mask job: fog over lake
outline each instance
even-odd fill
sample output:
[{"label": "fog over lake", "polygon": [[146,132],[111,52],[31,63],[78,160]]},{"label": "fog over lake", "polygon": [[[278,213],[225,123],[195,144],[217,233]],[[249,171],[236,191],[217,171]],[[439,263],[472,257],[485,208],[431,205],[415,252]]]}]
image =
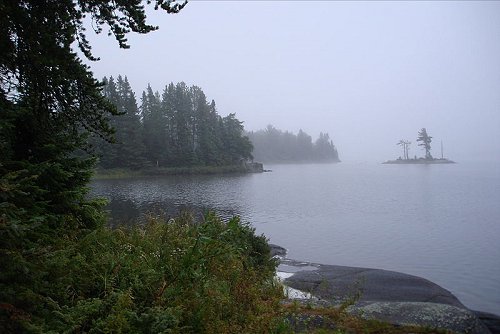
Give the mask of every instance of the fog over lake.
[{"label": "fog over lake", "polygon": [[200,217],[205,210],[215,210],[224,216],[239,215],[275,243],[287,248],[291,258],[322,263],[388,269],[421,276],[434,281],[452,292],[469,308],[497,313],[500,308],[500,245],[500,206],[500,171],[494,165],[465,164],[443,165],[384,165],[372,163],[341,163],[332,164],[273,165],[271,173],[221,176],[193,176],[94,181],[92,193],[110,198],[110,208],[115,224],[136,224],[148,213],[175,216],[183,209],[192,209]]},{"label": "fog over lake", "polygon": [[210,0],[68,1],[26,0],[0,3],[0,333],[121,332],[265,333],[303,331],[361,332],[426,332],[434,328],[459,332],[495,332],[500,326],[500,1],[446,1]]},{"label": "fog over lake", "polygon": [[[149,20],[161,29],[148,35],[129,35],[130,50],[118,50],[115,40],[103,34],[91,37],[95,55],[102,59],[98,62],[88,62],[97,77],[126,75],[139,99],[148,83],[161,94],[167,83],[184,81],[189,85],[199,85],[210,99],[215,99],[219,112],[224,115],[234,112],[248,130],[259,130],[272,123],[276,128],[297,132],[300,128],[315,137],[321,132],[328,132],[340,151],[342,160],[378,161],[395,157],[400,154],[396,142],[402,138],[415,142],[417,131],[426,126],[435,143],[444,142],[446,155],[455,160],[499,160],[500,147],[500,2],[492,1],[389,2],[285,1],[191,1],[179,14],[171,15],[150,10]],[[410,155],[420,155],[421,150],[414,144],[410,149]]]},{"label": "fog over lake", "polygon": [[[254,175],[191,176],[99,181],[93,182],[93,193],[111,198],[110,208],[115,224],[136,224],[149,212],[175,216],[181,208],[190,208],[199,213],[210,208],[227,217],[237,213],[273,242],[288,248],[290,257],[323,263],[391,269],[425,277],[452,291],[470,308],[499,313],[500,303],[500,140],[500,2],[487,1],[395,2],[277,1],[191,1],[179,14],[171,15],[148,9],[150,22],[160,27],[159,31],[142,36],[129,35],[130,49],[117,51],[116,41],[104,34],[89,37],[100,62],[88,62],[96,77],[126,75],[140,105],[141,93],[149,85],[161,94],[167,84],[180,82],[201,87],[221,115],[235,113],[247,131],[256,131],[270,124],[281,130],[297,133],[301,129],[316,138],[320,132],[327,133],[337,148],[342,164],[266,165],[274,172]],[[443,142],[445,156],[460,163],[453,165],[380,165],[383,161],[403,155],[397,141],[410,140],[408,157],[421,156],[425,153],[416,141],[418,131],[425,127],[432,138],[432,154],[441,157],[440,146]]]}]

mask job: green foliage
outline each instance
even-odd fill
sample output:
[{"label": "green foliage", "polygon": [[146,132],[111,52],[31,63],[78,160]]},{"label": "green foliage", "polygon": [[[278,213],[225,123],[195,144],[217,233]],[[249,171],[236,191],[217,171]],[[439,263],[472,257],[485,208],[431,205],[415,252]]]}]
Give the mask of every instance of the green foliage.
[{"label": "green foliage", "polygon": [[[113,131],[108,122],[109,118],[117,114],[117,110],[102,94],[102,84],[94,79],[88,67],[84,65],[72,47],[77,46],[88,58],[93,59],[83,24],[84,15],[89,15],[95,29],[100,32],[104,26],[109,26],[110,34],[114,34],[120,46],[127,47],[125,35],[129,32],[146,33],[157,28],[145,23],[145,9],[139,0],[119,3],[112,1],[91,2],[85,1],[24,1],[3,1],[0,7],[0,48],[0,167],[0,234],[2,238],[2,260],[12,252],[24,259],[31,250],[32,245],[39,247],[49,244],[54,237],[74,238],[86,231],[102,224],[101,202],[87,199],[86,192],[95,161],[90,157],[83,157],[76,152],[86,149],[89,134],[111,139]],[[184,6],[169,0],[165,1],[157,0],[155,5],[169,12],[177,12]]]},{"label": "green foliage", "polygon": [[235,218],[226,223],[210,212],[200,224],[187,215],[167,222],[152,219],[144,226],[131,229],[115,229],[99,228],[81,238],[60,240],[32,254],[11,254],[3,259],[0,287],[0,327],[9,332],[87,332],[204,333],[270,332],[279,322],[279,303],[283,296],[282,288],[274,279],[276,263],[270,256],[270,250],[265,237],[255,235],[254,229]]},{"label": "green foliage", "polygon": [[145,147],[143,141],[143,134],[140,116],[135,97],[128,81],[127,77],[123,78],[119,75],[116,82],[113,77],[103,79],[105,84],[103,90],[104,95],[116,108],[120,114],[111,118],[110,123],[113,127],[115,131],[114,141],[110,142],[96,136],[90,141],[99,157],[99,165],[105,168],[111,168],[120,166],[135,170],[147,167],[149,164],[145,157]]},{"label": "green foliage", "polygon": [[257,160],[267,162],[303,162],[307,161],[324,162],[339,162],[338,153],[333,143],[330,139],[328,133],[321,133],[318,139],[313,144],[311,136],[300,129],[297,135],[287,131],[283,132],[269,124],[266,129],[248,133],[248,136],[254,147],[254,155]]},{"label": "green foliage", "polygon": [[242,161],[251,160],[253,147],[248,137],[244,136],[242,122],[237,119],[233,113],[225,117],[218,116],[214,100],[209,105],[203,91],[197,86],[188,87],[184,82],[175,84],[171,83],[166,86],[161,96],[148,85],[147,90],[142,93],[141,115],[140,119],[134,95],[126,78],[119,76],[116,84],[112,77],[105,83],[104,94],[122,115],[112,118],[111,123],[116,130],[116,142],[112,144],[101,140],[97,145],[101,156],[99,166],[104,169],[118,168],[145,169],[150,165],[157,168],[172,167],[189,167],[241,165]]}]

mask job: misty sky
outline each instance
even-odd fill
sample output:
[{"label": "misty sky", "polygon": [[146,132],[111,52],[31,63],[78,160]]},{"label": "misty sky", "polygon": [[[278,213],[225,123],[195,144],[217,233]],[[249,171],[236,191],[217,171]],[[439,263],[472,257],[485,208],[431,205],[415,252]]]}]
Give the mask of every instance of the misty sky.
[{"label": "misty sky", "polygon": [[424,154],[415,142],[418,130],[424,126],[434,138],[433,155],[440,156],[439,142],[443,139],[446,156],[456,161],[500,159],[500,2],[417,2],[243,1],[191,1],[178,15],[150,11],[149,22],[161,26],[158,31],[145,35],[129,35],[131,49],[121,51],[113,38],[103,34],[94,36],[89,32],[95,55],[102,58],[99,62],[90,64],[96,77],[126,75],[139,98],[148,83],[161,92],[167,83],[181,81],[201,87],[210,99],[215,99],[220,115],[235,112],[247,130],[258,130],[271,123],[278,128],[297,132],[300,128],[316,138],[320,131],[328,132],[336,145],[343,161],[383,161],[403,154],[396,144],[401,139],[411,140],[410,156]]}]

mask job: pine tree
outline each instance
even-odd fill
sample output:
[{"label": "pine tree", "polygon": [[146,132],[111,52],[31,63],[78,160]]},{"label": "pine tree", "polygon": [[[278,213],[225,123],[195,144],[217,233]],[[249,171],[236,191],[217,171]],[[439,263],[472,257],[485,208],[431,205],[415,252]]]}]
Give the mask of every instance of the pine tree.
[{"label": "pine tree", "polygon": [[114,168],[120,160],[119,153],[115,144],[117,143],[116,136],[117,122],[117,118],[122,116],[121,111],[123,109],[121,105],[121,100],[117,90],[117,86],[114,78],[112,76],[108,78],[104,77],[103,80],[104,85],[102,91],[105,98],[115,107],[117,112],[115,116],[111,117],[108,124],[114,129],[115,134],[112,139],[99,137],[93,139],[91,142],[96,148],[94,152],[99,157],[99,161],[98,165],[104,168]]},{"label": "pine tree", "polygon": [[243,160],[252,159],[252,145],[248,138],[244,136],[242,122],[233,114],[223,118],[218,115],[214,100],[208,105],[206,96],[202,89],[196,86],[189,87],[183,82],[175,84],[171,83],[166,85],[160,98],[159,93],[154,93],[150,85],[142,95],[141,113],[144,132],[144,141],[148,159],[153,165],[162,166],[214,166],[238,164]]},{"label": "pine tree", "polygon": [[338,161],[338,154],[333,143],[330,139],[328,133],[320,133],[320,134],[314,145],[314,156],[315,160],[320,161]]},{"label": "pine tree", "polygon": [[419,131],[418,135],[417,142],[421,142],[417,145],[423,147],[425,151],[425,158],[428,159],[433,159],[433,158],[430,152],[431,147],[432,137],[428,135],[426,130],[427,129],[423,128]]},{"label": "pine tree", "polygon": [[99,167],[107,169],[112,168],[122,168],[139,169],[147,166],[148,163],[145,157],[145,148],[142,136],[142,125],[135,97],[127,78],[119,75],[116,83],[112,76],[108,79],[104,78],[105,85],[103,89],[104,96],[115,106],[119,114],[111,118],[110,125],[114,128],[115,132],[114,140],[110,142],[101,138],[93,139],[92,142],[96,147],[99,158]]},{"label": "pine tree", "polygon": [[313,153],[313,148],[312,137],[310,136],[301,129],[299,129],[299,131],[297,135],[297,142],[299,153],[301,160],[308,160],[312,159]]},{"label": "pine tree", "polygon": [[119,75],[117,82],[118,95],[120,100],[119,107],[119,111],[124,114],[116,119],[116,136],[118,155],[122,159],[114,165],[134,169],[139,169],[147,166],[147,161],[145,157],[145,147],[143,143],[143,136],[142,125],[140,121],[140,115],[135,96],[128,81],[127,77],[123,78]]},{"label": "pine tree", "polygon": [[177,147],[177,152],[178,165],[188,166],[195,164],[193,136],[193,115],[191,101],[187,86],[183,81],[175,85],[173,111],[173,122],[175,125],[177,137],[176,139]]},{"label": "pine tree", "polygon": [[146,158],[155,166],[165,166],[166,162],[166,155],[164,151],[166,147],[167,139],[167,119],[162,111],[161,100],[158,95],[154,93],[150,85],[148,85],[146,92],[143,92],[142,97],[141,112],[143,123],[143,138],[146,150]]},{"label": "pine tree", "polygon": [[198,87],[194,86],[191,89],[193,104],[193,108],[196,124],[194,127],[194,149],[196,153],[197,159],[202,165],[214,165],[216,161],[212,161],[214,154],[216,150],[214,138],[213,137],[214,133],[212,130],[213,126],[214,126],[210,111],[210,108],[207,102],[204,92]]},{"label": "pine tree", "polygon": [[234,113],[232,113],[222,119],[223,131],[224,154],[226,164],[238,164],[244,161],[253,159],[252,153],[253,146],[248,137],[243,135],[243,127],[242,122],[237,119]]}]

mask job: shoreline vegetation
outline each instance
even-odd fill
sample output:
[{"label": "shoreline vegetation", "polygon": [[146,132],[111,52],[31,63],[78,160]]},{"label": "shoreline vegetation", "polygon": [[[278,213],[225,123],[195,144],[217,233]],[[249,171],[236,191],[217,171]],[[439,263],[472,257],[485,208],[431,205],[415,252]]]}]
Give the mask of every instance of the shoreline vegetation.
[{"label": "shoreline vegetation", "polygon": [[[178,217],[167,220],[151,217],[146,224],[112,229],[102,225],[78,237],[53,238],[33,253],[11,252],[17,265],[2,266],[0,278],[9,280],[9,285],[0,284],[0,332],[5,333],[86,333],[90,332],[112,333],[267,333],[280,326],[280,304],[284,291],[274,278],[277,262],[269,255],[270,249],[264,236],[258,236],[249,224],[240,222],[238,216],[224,222],[213,213],[208,213],[201,222],[195,221],[192,215],[186,213]],[[4,242],[12,242],[10,237]]]},{"label": "shoreline vegetation", "polygon": [[270,171],[264,169],[261,163],[254,162],[236,165],[218,166],[202,166],[180,167],[167,167],[147,168],[135,170],[124,168],[116,168],[108,169],[96,168],[92,179],[98,180],[105,179],[118,179],[125,178],[148,177],[167,176],[184,175],[208,175],[231,174],[261,173]]}]

